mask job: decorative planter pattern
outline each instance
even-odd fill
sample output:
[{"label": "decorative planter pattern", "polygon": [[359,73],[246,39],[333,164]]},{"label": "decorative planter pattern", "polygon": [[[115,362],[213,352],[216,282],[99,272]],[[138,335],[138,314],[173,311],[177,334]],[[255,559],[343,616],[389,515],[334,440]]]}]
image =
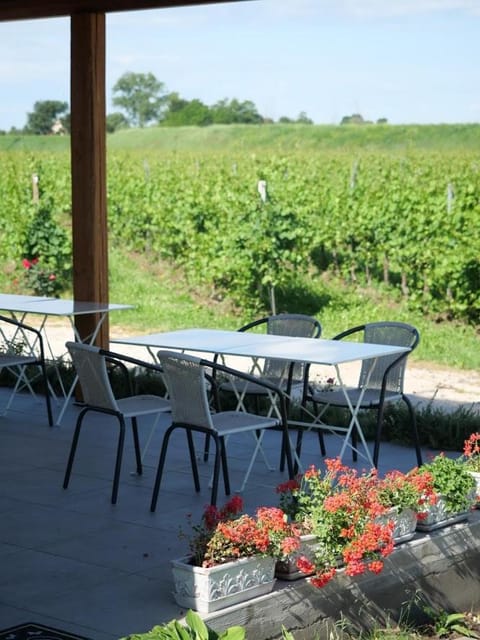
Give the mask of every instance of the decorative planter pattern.
[{"label": "decorative planter pattern", "polygon": [[[469,511],[457,512],[448,511],[446,507],[446,501],[441,495],[436,504],[429,506],[427,516],[418,520],[416,529],[419,531],[431,531],[464,521],[468,519]],[[475,495],[473,492],[470,497],[472,506],[475,501]]]},{"label": "decorative planter pattern", "polygon": [[174,597],[176,602],[183,607],[189,608],[202,613],[209,613],[270,592],[273,588],[275,583],[275,558],[255,556],[250,558],[242,558],[238,560],[209,568],[195,566],[190,562],[191,558],[188,556],[171,562],[174,584]]},{"label": "decorative planter pattern", "polygon": [[[296,565],[297,558],[303,555],[308,558],[312,558],[316,550],[319,546],[316,536],[312,534],[305,534],[300,536],[300,548],[294,553],[284,560],[277,560],[275,567],[275,576],[280,579],[289,581],[307,577],[306,573],[301,572]],[[308,575],[313,575],[313,571],[312,573]]]},{"label": "decorative planter pattern", "polygon": [[409,508],[403,509],[399,512],[398,507],[392,507],[387,513],[379,517],[380,522],[385,522],[392,519],[394,523],[393,537],[395,545],[411,540],[415,536],[417,525],[417,513],[413,510]]}]

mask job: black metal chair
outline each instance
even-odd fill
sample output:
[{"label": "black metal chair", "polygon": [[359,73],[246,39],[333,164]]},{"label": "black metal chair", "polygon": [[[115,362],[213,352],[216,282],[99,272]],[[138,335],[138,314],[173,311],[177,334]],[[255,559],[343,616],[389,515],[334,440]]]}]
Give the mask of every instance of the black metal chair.
[{"label": "black metal chair", "polygon": [[130,380],[125,363],[159,371],[159,367],[145,362],[116,353],[104,350],[98,347],[76,342],[67,342],[66,346],[71,356],[79,381],[83,396],[84,405],[78,416],[72,442],[63,484],[65,490],[68,486],[81,430],[85,415],[89,412],[97,412],[113,416],[118,419],[120,428],[118,441],[111,502],[115,504],[117,499],[125,436],[125,421],[130,418],[133,435],[137,468],[137,472],[140,476],[143,471],[138,432],[137,418],[141,416],[156,415],[170,411],[171,406],[168,400],[160,396],[148,394],[134,395],[130,386],[128,396],[117,399],[112,388],[107,365],[119,366],[126,374],[126,380]]},{"label": "black metal chair", "polygon": [[33,393],[32,380],[27,376],[26,367],[38,367],[43,383],[49,425],[53,426],[50,389],[47,375],[43,339],[40,331],[26,324],[15,319],[0,315],[0,337],[3,345],[0,349],[0,370],[6,369],[14,376],[14,387],[2,413],[6,413],[9,409],[17,392],[26,387]]},{"label": "black metal chair", "polygon": [[[306,366],[299,362],[295,363],[286,360],[270,359],[265,359],[259,362],[255,360],[249,372],[256,380],[236,384],[235,389],[227,382],[220,386],[220,390],[224,392],[234,392],[241,403],[253,398],[256,413],[260,412],[260,399],[268,400],[269,390],[260,384],[259,380],[267,381],[279,387],[285,392],[288,412],[292,399],[296,396],[301,399]],[[308,338],[319,338],[322,330],[320,322],[314,317],[303,314],[282,313],[263,317],[247,324],[238,329],[239,332],[258,331],[271,335]],[[205,445],[204,459],[208,459],[208,451],[209,441],[207,437]],[[282,450],[280,468],[284,470],[284,454]],[[270,404],[270,412],[274,409]]]},{"label": "black metal chair", "polygon": [[[404,392],[404,378],[408,355],[417,347],[420,339],[418,330],[412,325],[400,322],[390,322],[386,321],[363,324],[349,329],[335,336],[334,340],[341,340],[352,337],[367,343],[390,345],[407,347],[408,351],[398,355],[379,357],[372,367],[372,360],[362,361],[358,386],[346,389],[352,406],[357,406],[360,394],[366,385],[359,409],[376,409],[377,413],[373,459],[374,465],[378,467],[378,462],[382,431],[385,405],[392,402],[403,401],[408,409],[412,434],[418,466],[422,465],[422,456],[414,409],[410,400]],[[320,418],[328,407],[350,408],[344,393],[340,388],[318,389],[309,380],[309,372],[307,369],[302,405],[313,404],[313,413]],[[326,454],[321,425],[313,423],[312,428],[318,430],[322,456]],[[301,449],[302,431],[299,431],[296,448],[299,457]],[[356,460],[356,430],[352,434],[352,448]]]},{"label": "black metal chair", "polygon": [[[172,432],[179,428],[186,431],[191,466],[196,492],[200,491],[200,484],[192,432],[199,432],[205,434],[215,442],[215,454],[211,495],[211,504],[216,505],[221,464],[226,495],[230,495],[230,483],[227,463],[226,440],[231,435],[242,433],[252,433],[255,445],[244,479],[245,484],[261,446],[265,430],[279,427],[282,431],[282,447],[285,451],[290,479],[293,475],[293,469],[288,429],[285,397],[281,389],[266,381],[258,381],[258,384],[277,396],[277,405],[280,416],[263,416],[238,409],[234,410],[222,411],[220,406],[217,383],[227,377],[233,386],[237,380],[240,384],[256,382],[256,378],[218,363],[171,351],[158,351],[158,357],[166,383],[172,410],[172,423],[165,433],[161,450],[151,504],[151,512],[155,511],[169,443]],[[217,411],[211,409],[211,400],[213,395]]]}]

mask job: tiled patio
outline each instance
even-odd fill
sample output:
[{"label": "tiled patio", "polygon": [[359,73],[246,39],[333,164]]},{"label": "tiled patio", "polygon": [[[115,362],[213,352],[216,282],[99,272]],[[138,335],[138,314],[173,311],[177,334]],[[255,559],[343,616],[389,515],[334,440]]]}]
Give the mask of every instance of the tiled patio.
[{"label": "tiled patio", "polygon": [[[212,464],[201,462],[202,492],[195,494],[182,433],[173,439],[164,483],[161,489],[156,513],[150,513],[149,507],[160,440],[168,417],[163,417],[145,457],[146,468],[142,478],[132,474],[134,457],[131,438],[127,438],[118,502],[114,507],[110,503],[111,484],[118,427],[112,419],[91,414],[82,434],[69,488],[62,489],[63,476],[78,407],[71,405],[61,427],[48,428],[43,403],[26,394],[17,399],[8,414],[0,419],[0,629],[30,621],[52,626],[96,640],[115,640],[134,632],[147,631],[155,625],[185,614],[173,601],[169,560],[186,552],[186,542],[179,537],[179,526],[185,525],[188,512],[198,516],[209,499],[208,480]],[[260,458],[255,465],[243,496],[248,512],[261,504],[276,504],[275,485],[287,478],[286,474],[268,471]],[[380,472],[393,468],[408,470],[415,464],[414,452],[406,448],[383,444],[380,457]],[[251,440],[241,438],[229,441],[230,463],[233,486],[239,486],[249,456]],[[306,436],[302,462],[321,464],[316,436]],[[265,439],[267,452],[272,462],[278,463],[280,433],[270,433]],[[327,436],[327,454],[333,458],[339,450],[339,441],[332,436]],[[141,437],[147,438],[151,421],[141,423]],[[5,399],[5,391],[0,389],[0,407]]]}]

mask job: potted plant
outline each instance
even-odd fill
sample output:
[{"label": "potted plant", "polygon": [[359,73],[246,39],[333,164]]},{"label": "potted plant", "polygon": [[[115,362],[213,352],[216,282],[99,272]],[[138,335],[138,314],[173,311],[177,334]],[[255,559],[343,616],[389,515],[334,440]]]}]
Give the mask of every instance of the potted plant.
[{"label": "potted plant", "polygon": [[276,491],[279,496],[279,506],[286,514],[290,522],[294,524],[298,531],[300,544],[298,550],[287,557],[277,561],[275,575],[284,580],[293,580],[315,574],[314,567],[308,573],[305,563],[301,570],[297,565],[298,559],[303,556],[312,557],[320,546],[314,531],[314,522],[316,515],[326,497],[331,494],[336,475],[334,470],[328,470],[323,474],[312,465],[304,474],[300,474],[295,478],[278,485]]},{"label": "potted plant", "polygon": [[339,459],[327,459],[325,473],[311,467],[298,482],[298,488],[292,487],[281,494],[280,503],[293,520],[305,531],[314,535],[315,544],[295,559],[298,569],[306,575],[311,576],[310,581],[313,586],[322,587],[335,577],[339,566],[344,565],[345,574],[352,576],[368,571],[379,573],[383,567],[383,559],[393,551],[393,522],[389,519],[379,520],[389,509],[378,500],[378,479],[375,472],[358,474],[356,470],[343,465]]},{"label": "potted plant", "polygon": [[[384,515],[379,516],[380,520],[392,520],[394,525],[393,536],[395,544],[408,541],[414,537],[419,513],[423,513],[426,506],[436,502],[436,496],[433,490],[433,477],[431,473],[424,469],[415,468],[406,473],[395,470],[389,472],[382,478],[378,478],[376,489],[377,501],[388,509]],[[376,469],[371,471],[376,474]]]},{"label": "potted plant", "polygon": [[296,529],[288,521],[286,514],[278,507],[259,507],[255,516],[242,514],[243,504],[242,499],[236,495],[220,509],[210,505],[205,509],[200,524],[192,526],[193,533],[189,540],[190,554],[178,560],[171,560],[175,588],[174,597],[178,604],[204,613],[208,613],[272,591],[275,582],[274,573],[276,560],[296,550],[299,544]]},{"label": "potted plant", "polygon": [[462,460],[467,471],[474,477],[476,484],[476,507],[480,507],[480,433],[476,432],[471,434],[469,438],[464,441],[463,454]]},{"label": "potted plant", "polygon": [[476,499],[475,480],[461,460],[447,457],[443,453],[438,455],[430,462],[422,467],[433,475],[433,489],[437,497],[436,502],[423,511],[423,518],[417,522],[417,529],[423,531],[429,531],[468,519],[468,512],[472,507]]}]

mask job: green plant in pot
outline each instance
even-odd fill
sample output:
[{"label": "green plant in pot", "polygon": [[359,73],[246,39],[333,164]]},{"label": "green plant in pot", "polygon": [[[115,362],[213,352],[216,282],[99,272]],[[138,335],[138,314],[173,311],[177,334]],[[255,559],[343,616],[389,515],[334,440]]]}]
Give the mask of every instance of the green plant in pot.
[{"label": "green plant in pot", "polygon": [[469,438],[464,441],[463,454],[461,459],[465,468],[472,475],[475,480],[476,486],[476,508],[480,507],[480,432],[476,432],[471,434]]},{"label": "green plant in pot", "polygon": [[460,459],[449,458],[442,453],[438,455],[429,463],[425,464],[423,468],[431,473],[433,477],[433,489],[437,497],[437,502],[427,510],[420,514],[421,518],[417,526],[419,530],[428,530],[466,519],[469,511],[475,502],[476,486],[475,480]]}]

